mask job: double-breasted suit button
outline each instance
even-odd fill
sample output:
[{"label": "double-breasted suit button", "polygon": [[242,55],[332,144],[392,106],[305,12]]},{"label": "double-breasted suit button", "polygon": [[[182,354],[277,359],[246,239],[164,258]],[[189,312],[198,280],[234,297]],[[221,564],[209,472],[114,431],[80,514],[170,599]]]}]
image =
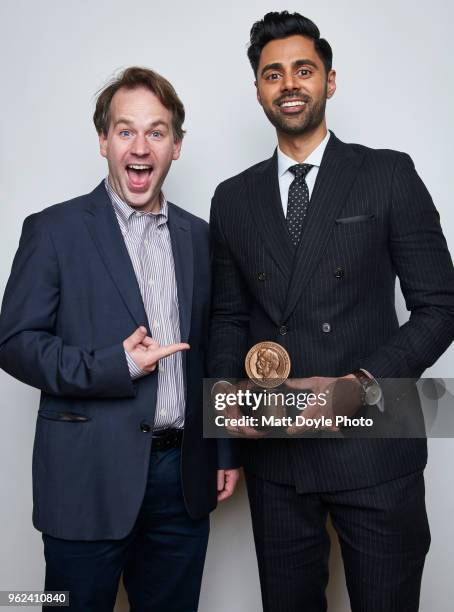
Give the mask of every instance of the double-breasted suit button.
[{"label": "double-breasted suit button", "polygon": [[266,273],[264,272],[259,272],[258,275],[258,280],[261,281],[265,281],[266,279]]},{"label": "double-breasted suit button", "polygon": [[140,430],[144,433],[148,433],[151,431],[151,427],[147,422],[143,421],[140,424]]},{"label": "double-breasted suit button", "polygon": [[279,331],[280,335],[286,335],[288,331],[288,329],[287,325],[284,324],[280,326]]},{"label": "double-breasted suit button", "polygon": [[337,278],[342,278],[344,275],[344,268],[342,267],[337,267],[334,272],[334,276]]},{"label": "double-breasted suit button", "polygon": [[331,327],[330,323],[326,322],[322,324],[322,330],[324,333],[328,333],[331,332]]}]

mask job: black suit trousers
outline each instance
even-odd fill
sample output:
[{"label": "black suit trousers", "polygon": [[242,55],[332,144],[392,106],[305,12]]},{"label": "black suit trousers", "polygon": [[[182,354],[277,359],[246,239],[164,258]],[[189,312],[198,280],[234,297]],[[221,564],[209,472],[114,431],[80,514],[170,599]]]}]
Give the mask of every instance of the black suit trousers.
[{"label": "black suit trousers", "polygon": [[340,542],[352,612],[418,612],[420,587],[425,557],[431,541],[424,500],[424,480],[422,470],[387,482],[361,489],[324,493],[297,493],[294,486],[265,480],[252,474],[247,474],[247,482],[259,568],[264,612],[323,612],[328,609],[325,593],[328,580],[328,563],[330,542],[326,527],[328,513]]}]

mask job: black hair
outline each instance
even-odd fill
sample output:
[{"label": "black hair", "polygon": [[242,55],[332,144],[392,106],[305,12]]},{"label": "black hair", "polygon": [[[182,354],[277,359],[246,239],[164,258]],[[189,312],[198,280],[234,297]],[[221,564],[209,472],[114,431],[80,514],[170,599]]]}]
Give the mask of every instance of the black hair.
[{"label": "black hair", "polygon": [[265,15],[262,20],[255,22],[252,27],[250,33],[250,44],[248,48],[247,54],[255,76],[257,76],[257,72],[262,49],[269,42],[276,39],[280,39],[295,35],[301,35],[312,39],[314,42],[315,49],[323,63],[327,74],[332,69],[332,50],[330,44],[324,39],[320,38],[320,31],[313,21],[297,13],[290,14],[287,10],[280,12],[270,12]]}]

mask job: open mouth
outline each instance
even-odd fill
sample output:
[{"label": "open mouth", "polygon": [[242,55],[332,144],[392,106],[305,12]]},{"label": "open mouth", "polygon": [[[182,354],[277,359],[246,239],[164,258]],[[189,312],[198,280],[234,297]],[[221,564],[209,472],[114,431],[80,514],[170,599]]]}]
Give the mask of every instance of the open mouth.
[{"label": "open mouth", "polygon": [[290,114],[297,113],[305,109],[306,103],[303,99],[293,99],[291,100],[284,100],[278,104],[282,112],[286,114]]},{"label": "open mouth", "polygon": [[151,176],[153,172],[153,166],[146,164],[128,164],[126,167],[126,171],[128,176],[129,188],[133,191],[140,191],[145,190],[149,187]]}]

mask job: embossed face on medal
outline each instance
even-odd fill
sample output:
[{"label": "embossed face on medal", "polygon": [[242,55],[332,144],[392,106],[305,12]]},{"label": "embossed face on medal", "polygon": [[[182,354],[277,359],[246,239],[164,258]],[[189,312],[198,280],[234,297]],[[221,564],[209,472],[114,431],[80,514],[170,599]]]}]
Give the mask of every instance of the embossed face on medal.
[{"label": "embossed face on medal", "polygon": [[252,380],[259,386],[266,388],[272,388],[281,385],[289,376],[291,364],[289,355],[285,349],[277,343],[269,341],[258,343],[251,348],[248,353],[245,360],[245,366],[248,377]]}]

